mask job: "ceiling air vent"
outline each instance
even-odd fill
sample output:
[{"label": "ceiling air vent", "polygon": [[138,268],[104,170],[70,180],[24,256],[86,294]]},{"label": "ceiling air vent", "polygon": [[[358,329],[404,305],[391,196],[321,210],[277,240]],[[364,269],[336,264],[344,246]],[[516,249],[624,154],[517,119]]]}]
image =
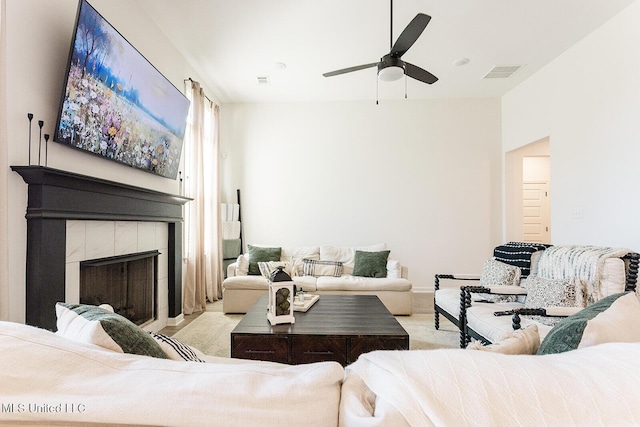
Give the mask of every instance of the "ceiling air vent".
[{"label": "ceiling air vent", "polygon": [[270,81],[268,76],[258,76],[257,79],[258,85],[261,86],[270,86]]},{"label": "ceiling air vent", "polygon": [[509,66],[496,66],[491,70],[483,77],[484,79],[505,78],[509,78],[513,74],[523,67],[522,65],[513,65]]}]

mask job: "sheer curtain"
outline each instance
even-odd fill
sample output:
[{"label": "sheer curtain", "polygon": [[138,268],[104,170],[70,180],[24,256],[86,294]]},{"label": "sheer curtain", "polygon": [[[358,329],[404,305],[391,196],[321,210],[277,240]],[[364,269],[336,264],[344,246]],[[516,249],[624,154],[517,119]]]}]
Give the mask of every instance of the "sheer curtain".
[{"label": "sheer curtain", "polygon": [[185,207],[185,245],[183,305],[184,315],[206,310],[206,301],[214,301],[222,298],[222,264],[220,206],[219,159],[219,108],[206,97],[198,82],[188,80],[186,84],[186,95],[191,101],[191,106],[185,140],[185,196],[193,199]]}]

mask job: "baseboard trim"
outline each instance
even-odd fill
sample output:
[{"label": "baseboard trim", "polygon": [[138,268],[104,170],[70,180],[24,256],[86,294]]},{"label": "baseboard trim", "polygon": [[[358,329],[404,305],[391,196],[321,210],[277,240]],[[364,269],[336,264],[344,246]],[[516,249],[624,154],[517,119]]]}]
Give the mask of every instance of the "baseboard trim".
[{"label": "baseboard trim", "polygon": [[414,290],[414,299],[413,303],[414,313],[428,314],[432,314],[434,312],[433,305],[434,292],[427,290]]},{"label": "baseboard trim", "polygon": [[172,327],[180,325],[184,320],[184,316],[182,313],[177,316],[173,318],[171,317],[168,318],[166,327],[167,326],[172,326]]}]

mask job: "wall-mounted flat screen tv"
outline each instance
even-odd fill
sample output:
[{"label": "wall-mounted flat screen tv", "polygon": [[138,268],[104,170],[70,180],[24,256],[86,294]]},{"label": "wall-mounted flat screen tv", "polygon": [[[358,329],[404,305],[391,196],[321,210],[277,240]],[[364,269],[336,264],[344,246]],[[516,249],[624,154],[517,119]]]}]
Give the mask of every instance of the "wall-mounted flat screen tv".
[{"label": "wall-mounted flat screen tv", "polygon": [[65,83],[54,135],[54,141],[165,177],[175,179],[178,172],[189,106],[189,100],[85,0],[80,0],[69,58]]}]

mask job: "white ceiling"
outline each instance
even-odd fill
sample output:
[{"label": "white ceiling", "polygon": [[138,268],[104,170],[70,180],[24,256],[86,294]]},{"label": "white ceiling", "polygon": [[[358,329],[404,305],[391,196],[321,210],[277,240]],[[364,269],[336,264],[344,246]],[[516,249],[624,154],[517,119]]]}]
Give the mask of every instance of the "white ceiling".
[{"label": "white ceiling", "polygon": [[[200,74],[202,82],[217,93],[213,94],[221,103],[352,100],[376,100],[376,67],[325,79],[321,73],[377,61],[390,50],[390,0],[137,0],[141,8],[149,14]],[[437,98],[500,97],[636,0],[394,0],[393,42],[418,12],[432,16],[429,26],[402,59],[436,74],[440,81],[429,85],[407,78],[408,97],[412,99]],[[378,82],[379,100],[404,98],[405,79],[394,82]],[[525,65],[508,79],[482,79],[493,67],[502,65]],[[258,76],[268,76],[271,84],[267,87],[258,85]],[[452,65],[459,58],[470,58],[466,66]],[[278,70],[273,65],[278,62],[286,63],[286,69]]]}]

